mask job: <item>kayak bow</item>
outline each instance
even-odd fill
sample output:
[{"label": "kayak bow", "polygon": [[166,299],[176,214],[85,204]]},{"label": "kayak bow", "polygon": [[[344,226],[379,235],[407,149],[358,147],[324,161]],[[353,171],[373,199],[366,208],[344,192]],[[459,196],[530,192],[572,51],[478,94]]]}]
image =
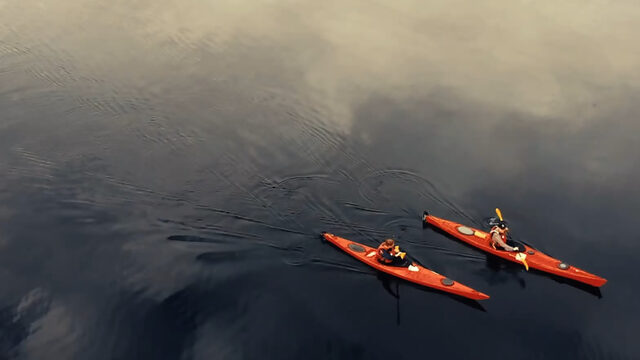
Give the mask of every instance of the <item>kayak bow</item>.
[{"label": "kayak bow", "polygon": [[520,252],[510,252],[500,249],[494,249],[491,245],[490,234],[486,232],[451,221],[436,217],[425,211],[423,215],[423,223],[431,225],[466,243],[499,257],[514,262],[524,264],[527,268],[531,268],[587,284],[595,287],[599,287],[605,284],[608,280],[567,264],[526,245],[519,243]]},{"label": "kayak bow", "polygon": [[407,267],[403,267],[381,264],[376,257],[376,249],[362,244],[345,239],[329,233],[322,233],[323,237],[328,241],[355,258],[376,269],[383,272],[414,283],[454,294],[471,299],[478,300],[488,299],[489,296],[452,280],[431,270],[416,264],[417,271],[412,271]]}]

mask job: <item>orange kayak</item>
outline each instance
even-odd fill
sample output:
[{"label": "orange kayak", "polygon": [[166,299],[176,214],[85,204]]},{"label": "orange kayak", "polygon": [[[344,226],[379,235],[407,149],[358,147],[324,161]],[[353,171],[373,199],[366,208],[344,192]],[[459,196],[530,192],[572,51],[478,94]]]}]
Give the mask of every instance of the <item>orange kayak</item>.
[{"label": "orange kayak", "polygon": [[329,233],[323,233],[323,237],[328,241],[355,258],[376,269],[383,272],[417,284],[433,288],[464,297],[476,300],[481,300],[488,299],[489,296],[445,277],[431,270],[416,264],[417,271],[412,271],[407,267],[403,267],[381,264],[376,258],[376,253],[377,249],[355,242],[337,236]]},{"label": "orange kayak", "polygon": [[605,284],[607,280],[603,278],[567,264],[562,261],[549,256],[540,251],[521,243],[516,244],[520,251],[510,252],[500,249],[494,249],[491,245],[490,237],[489,233],[451,221],[436,217],[425,211],[423,215],[423,222],[441,230],[464,242],[501,258],[524,265],[526,261],[527,266],[538,270],[587,284],[595,287],[599,287]]}]

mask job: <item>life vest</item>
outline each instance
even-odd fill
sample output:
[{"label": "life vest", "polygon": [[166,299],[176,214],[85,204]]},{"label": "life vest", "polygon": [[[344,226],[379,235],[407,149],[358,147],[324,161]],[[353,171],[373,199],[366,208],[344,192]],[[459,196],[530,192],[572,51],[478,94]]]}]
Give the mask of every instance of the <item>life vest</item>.
[{"label": "life vest", "polygon": [[500,237],[502,241],[506,244],[507,244],[507,242],[506,231],[502,230],[499,226],[493,226],[490,231],[491,236],[490,239],[492,245],[495,249],[495,245],[493,239],[493,233],[497,233]]},{"label": "life vest", "polygon": [[393,260],[392,255],[393,257],[395,251],[394,248],[396,246],[388,246],[384,241],[378,248],[376,254],[378,261],[388,264],[393,262]]}]

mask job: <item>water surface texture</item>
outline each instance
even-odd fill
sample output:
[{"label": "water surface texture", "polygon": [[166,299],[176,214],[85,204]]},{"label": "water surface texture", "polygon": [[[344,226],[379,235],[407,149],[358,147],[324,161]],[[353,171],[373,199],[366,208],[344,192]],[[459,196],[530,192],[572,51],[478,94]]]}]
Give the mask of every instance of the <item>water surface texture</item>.
[{"label": "water surface texture", "polygon": [[[0,359],[503,359],[635,359],[640,358],[638,284],[640,177],[640,45],[640,7],[635,1],[436,1],[97,0],[0,0],[0,349]],[[477,227],[499,206],[509,221],[514,236],[553,256],[610,280],[600,291],[498,260],[421,225],[422,211]],[[384,277],[318,238],[323,230],[372,246],[392,236],[424,265],[492,296],[479,304]]]}]

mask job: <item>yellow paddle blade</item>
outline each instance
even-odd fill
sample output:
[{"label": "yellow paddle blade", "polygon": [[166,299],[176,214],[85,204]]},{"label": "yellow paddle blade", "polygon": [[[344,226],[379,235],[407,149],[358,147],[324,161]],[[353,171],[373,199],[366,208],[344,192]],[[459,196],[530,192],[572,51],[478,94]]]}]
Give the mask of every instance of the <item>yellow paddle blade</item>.
[{"label": "yellow paddle blade", "polygon": [[406,255],[406,253],[405,252],[401,252],[400,255],[401,259],[404,259]]},{"label": "yellow paddle blade", "polygon": [[498,216],[501,222],[502,220],[503,222],[503,217],[500,209],[498,208],[496,208],[495,211]]},{"label": "yellow paddle blade", "polygon": [[516,253],[515,259],[522,262],[525,267],[525,268],[528,272],[529,268],[529,267],[526,261],[526,254],[522,253],[518,253],[517,255]]}]

